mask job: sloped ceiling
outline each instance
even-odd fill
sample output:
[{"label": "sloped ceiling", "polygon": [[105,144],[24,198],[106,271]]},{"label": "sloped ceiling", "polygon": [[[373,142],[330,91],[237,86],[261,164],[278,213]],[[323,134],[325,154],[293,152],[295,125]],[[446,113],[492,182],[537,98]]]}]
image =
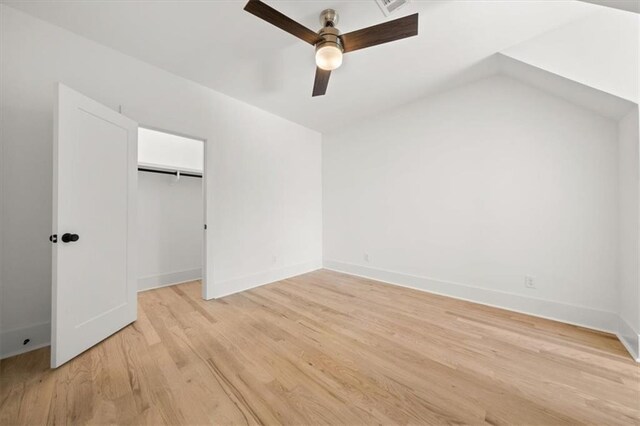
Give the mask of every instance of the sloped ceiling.
[{"label": "sloped ceiling", "polygon": [[11,6],[129,55],[319,131],[340,126],[355,120],[494,73],[494,61],[486,60],[496,53],[574,21],[587,17],[603,7],[577,1],[565,0],[543,1],[412,1],[396,15],[385,18],[374,1],[267,1],[274,7],[311,28],[319,28],[318,13],[329,6],[340,13],[339,30],[346,32],[416,12],[420,13],[420,36],[348,54],[342,67],[333,73],[327,95],[319,98],[311,98],[314,70],[313,48],[242,10],[246,1],[120,1],[114,2],[86,0],[82,1],[30,2],[4,2]]},{"label": "sloped ceiling", "polygon": [[580,83],[531,64],[523,62],[503,54],[496,56],[498,70],[502,74],[566,100],[574,104],[590,110],[602,116],[618,121],[625,117],[637,105],[632,102],[591,86]]},{"label": "sloped ceiling", "polygon": [[503,54],[517,60],[601,91],[635,103],[639,102],[640,56],[640,15],[609,8],[602,9],[582,19],[577,20],[502,51]]},{"label": "sloped ceiling", "polygon": [[607,7],[615,8],[621,10],[636,13],[640,13],[640,0],[581,0],[583,1]]}]

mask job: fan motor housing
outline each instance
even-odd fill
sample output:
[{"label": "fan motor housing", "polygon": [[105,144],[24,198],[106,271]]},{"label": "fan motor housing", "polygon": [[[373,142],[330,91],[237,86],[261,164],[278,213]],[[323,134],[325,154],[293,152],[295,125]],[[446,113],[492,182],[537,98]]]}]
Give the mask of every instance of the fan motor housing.
[{"label": "fan motor housing", "polygon": [[318,42],[315,46],[317,50],[324,46],[329,45],[333,45],[337,47],[342,51],[344,50],[342,44],[340,37],[340,33],[338,29],[328,26],[323,28],[319,31],[319,35],[323,37],[323,41]]}]

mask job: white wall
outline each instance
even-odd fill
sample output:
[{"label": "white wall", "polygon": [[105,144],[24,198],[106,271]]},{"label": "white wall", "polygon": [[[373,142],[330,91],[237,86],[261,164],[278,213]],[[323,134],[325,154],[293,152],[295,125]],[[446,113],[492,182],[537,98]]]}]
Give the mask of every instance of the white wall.
[{"label": "white wall", "polygon": [[[463,298],[607,330],[615,330],[617,320],[618,180],[617,123],[506,77],[496,76],[358,123],[323,138],[324,262],[327,267]],[[526,275],[534,277],[536,289],[524,288]]]},{"label": "white wall", "polygon": [[639,126],[638,107],[637,107],[619,122],[619,130],[619,237],[620,241],[619,256],[619,287],[618,291],[620,323],[618,332],[620,337],[636,358],[640,358],[640,254],[639,245],[640,231],[639,226],[640,214],[639,205],[640,177],[639,162],[640,158],[639,145]]},{"label": "white wall", "polygon": [[203,207],[202,178],[184,177],[177,181],[174,176],[143,172],[138,172],[138,250],[139,290],[143,290],[201,278],[203,257],[202,251],[204,218]]},{"label": "white wall", "polygon": [[220,296],[321,266],[322,223],[321,208],[321,134],[176,76],[0,4],[1,93],[2,183],[2,253],[0,339],[3,355],[20,349],[24,338],[31,337],[30,347],[48,343],[50,315],[51,259],[48,238],[51,229],[52,115],[54,83],[61,82],[114,109],[121,105],[124,114],[144,125],[207,139],[206,163],[207,175],[207,273],[210,295]]}]

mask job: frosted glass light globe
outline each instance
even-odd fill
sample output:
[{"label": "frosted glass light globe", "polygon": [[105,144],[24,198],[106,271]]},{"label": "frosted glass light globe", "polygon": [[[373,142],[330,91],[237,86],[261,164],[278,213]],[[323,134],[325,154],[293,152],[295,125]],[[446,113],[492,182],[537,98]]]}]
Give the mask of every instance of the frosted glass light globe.
[{"label": "frosted glass light globe", "polygon": [[342,62],[342,58],[343,54],[340,48],[331,44],[327,44],[317,49],[315,57],[316,63],[318,67],[324,70],[330,71],[336,69],[341,66]]}]

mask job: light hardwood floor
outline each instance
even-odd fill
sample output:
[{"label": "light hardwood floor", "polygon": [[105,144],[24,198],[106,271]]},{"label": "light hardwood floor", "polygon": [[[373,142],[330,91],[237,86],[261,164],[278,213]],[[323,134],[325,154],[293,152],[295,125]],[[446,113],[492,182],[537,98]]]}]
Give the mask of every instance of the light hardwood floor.
[{"label": "light hardwood floor", "polygon": [[466,423],[471,424],[640,424],[640,368],[612,335],[328,271],[319,271],[212,301],[200,300],[200,284],[196,282],[140,293],[138,321],[55,371],[48,368],[50,350],[46,348],[1,361],[0,420],[1,425],[22,424],[289,424],[295,425],[420,424]]}]

